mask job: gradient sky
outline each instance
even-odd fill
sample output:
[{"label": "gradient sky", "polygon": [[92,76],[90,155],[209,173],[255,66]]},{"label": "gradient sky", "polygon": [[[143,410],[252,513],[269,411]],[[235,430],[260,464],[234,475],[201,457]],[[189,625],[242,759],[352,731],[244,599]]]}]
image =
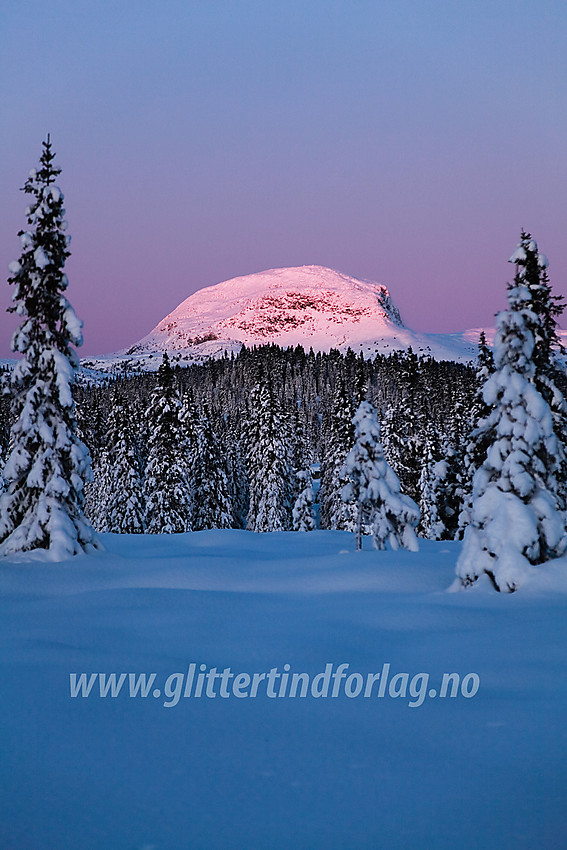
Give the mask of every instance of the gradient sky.
[{"label": "gradient sky", "polygon": [[[550,260],[550,276],[555,291],[567,295],[567,5],[564,0],[300,0],[3,0],[0,10],[0,263],[3,269],[20,254],[17,232],[25,223],[26,197],[18,190],[38,160],[46,133],[50,131],[60,167],[73,253],[68,265],[70,300],[85,323],[83,354],[105,353],[132,344],[195,290],[228,278],[280,266],[319,264],[387,284],[406,324],[419,330],[448,331],[492,324],[494,312],[505,305],[505,285],[514,272],[507,262],[523,227],[531,231]],[[0,356],[7,356],[14,318],[4,313],[12,290],[0,284]]]}]

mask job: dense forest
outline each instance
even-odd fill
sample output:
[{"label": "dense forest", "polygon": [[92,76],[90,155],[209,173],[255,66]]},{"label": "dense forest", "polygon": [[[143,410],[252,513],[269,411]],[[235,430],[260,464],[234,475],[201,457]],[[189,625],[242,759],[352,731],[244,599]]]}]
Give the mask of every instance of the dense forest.
[{"label": "dense forest", "polygon": [[[94,382],[81,374],[75,388],[79,432],[92,457],[95,480],[87,488],[87,513],[98,530],[153,532],[193,530],[214,527],[245,527],[258,531],[312,527],[308,516],[317,516],[321,528],[352,528],[352,509],[341,499],[343,462],[354,440],[352,418],[361,401],[369,401],[378,411],[385,457],[400,478],[402,491],[421,505],[420,534],[434,539],[453,538],[458,532],[458,520],[467,486],[467,440],[475,418],[479,384],[472,367],[417,357],[411,350],[365,360],[351,351],[322,353],[265,346],[186,368],[172,366],[166,356],[158,372],[130,375]],[[317,511],[310,502],[311,476],[316,478]]]}]

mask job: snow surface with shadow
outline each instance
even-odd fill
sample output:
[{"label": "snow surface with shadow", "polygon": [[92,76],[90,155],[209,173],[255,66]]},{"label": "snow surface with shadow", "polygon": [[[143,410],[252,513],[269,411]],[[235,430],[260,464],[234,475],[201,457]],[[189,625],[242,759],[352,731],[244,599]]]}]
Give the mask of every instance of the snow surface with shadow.
[{"label": "snow surface with shadow", "polygon": [[[164,536],[102,536],[106,551],[54,564],[25,556],[0,562],[1,698],[0,705],[0,847],[21,850],[132,850],[340,848],[448,848],[559,848],[567,845],[567,675],[567,558],[542,567],[517,594],[495,594],[485,581],[467,592],[449,593],[460,544],[420,541],[420,553],[354,551],[354,536],[341,532],[255,534],[231,530]],[[69,672],[156,672],[160,686],[170,673],[186,671],[190,662],[250,674],[289,664],[292,671],[318,674],[329,664],[349,663],[349,672],[377,672],[389,661],[392,672],[428,672],[434,688],[445,672],[478,673],[481,685],[476,696],[426,700],[412,709],[405,698],[270,698],[261,689],[256,699],[183,698],[172,708],[153,698],[69,698]]]}]

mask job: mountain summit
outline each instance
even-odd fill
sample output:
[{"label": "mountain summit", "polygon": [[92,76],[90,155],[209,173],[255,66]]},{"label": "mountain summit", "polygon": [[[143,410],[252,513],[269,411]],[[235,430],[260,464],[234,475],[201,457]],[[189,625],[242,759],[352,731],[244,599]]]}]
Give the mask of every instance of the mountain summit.
[{"label": "mountain summit", "polygon": [[135,348],[136,352],[145,351],[182,350],[212,342],[229,348],[274,343],[281,346],[302,346],[322,350],[360,343],[378,335],[390,335],[403,326],[400,315],[386,287],[377,283],[358,280],[331,269],[318,266],[303,266],[271,270],[232,279],[200,290],[189,297],[159,323]]},{"label": "mountain summit", "polygon": [[443,359],[467,360],[474,357],[477,339],[466,339],[460,334],[439,335],[418,333],[406,328],[386,286],[375,282],[360,280],[328,268],[311,265],[270,270],[231,279],[199,290],[184,301],[146,336],[122,355],[141,356],[167,351],[177,353],[184,359],[217,356],[224,351],[238,351],[243,344],[248,347],[272,343],[284,347],[300,345],[307,350],[328,351],[333,347],[345,352],[349,347],[367,357],[413,347],[416,351]]}]

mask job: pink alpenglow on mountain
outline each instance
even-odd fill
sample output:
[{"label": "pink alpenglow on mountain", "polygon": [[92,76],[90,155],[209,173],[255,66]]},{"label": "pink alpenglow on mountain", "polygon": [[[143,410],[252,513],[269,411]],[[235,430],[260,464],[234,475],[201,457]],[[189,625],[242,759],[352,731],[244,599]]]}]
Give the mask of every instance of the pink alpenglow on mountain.
[{"label": "pink alpenglow on mountain", "polygon": [[238,351],[243,344],[248,347],[274,343],[283,347],[302,345],[306,350],[325,351],[335,348],[345,352],[349,347],[367,357],[412,347],[417,353],[430,354],[440,359],[470,360],[475,354],[477,340],[466,339],[460,334],[424,334],[406,328],[386,286],[375,282],[360,280],[331,269],[319,266],[302,266],[270,270],[236,278],[199,290],[184,301],[137,344],[122,354],[143,355],[168,351],[195,357],[217,356],[225,351]]}]

